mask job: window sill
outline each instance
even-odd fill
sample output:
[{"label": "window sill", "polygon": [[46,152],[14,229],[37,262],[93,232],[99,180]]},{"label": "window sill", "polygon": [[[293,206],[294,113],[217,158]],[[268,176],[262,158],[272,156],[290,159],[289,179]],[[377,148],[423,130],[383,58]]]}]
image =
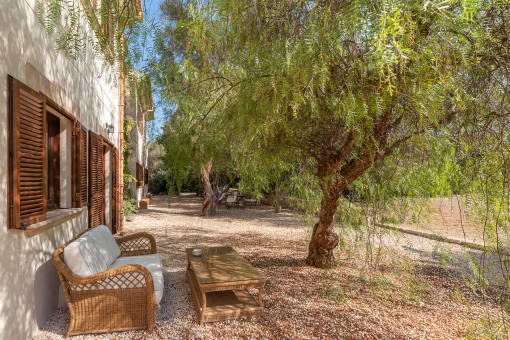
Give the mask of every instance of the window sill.
[{"label": "window sill", "polygon": [[46,220],[39,222],[33,224],[27,227],[27,228],[24,232],[27,238],[29,238],[44,232],[55,227],[64,223],[80,215],[87,208],[86,206],[79,208],[57,209],[47,212]]}]

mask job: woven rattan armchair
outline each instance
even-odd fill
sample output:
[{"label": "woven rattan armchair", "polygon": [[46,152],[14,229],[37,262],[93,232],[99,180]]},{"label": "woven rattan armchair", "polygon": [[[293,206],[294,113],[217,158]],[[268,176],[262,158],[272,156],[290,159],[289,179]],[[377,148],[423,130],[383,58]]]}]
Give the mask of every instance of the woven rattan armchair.
[{"label": "woven rattan armchair", "polygon": [[[156,309],[153,278],[150,271],[141,265],[133,264],[111,269],[100,273],[88,276],[80,276],[73,273],[64,262],[64,248],[83,234],[82,233],[61,247],[55,250],[52,255],[52,260],[57,270],[70,313],[70,324],[68,329],[67,336],[85,334],[144,329],[151,333],[154,329]],[[147,233],[137,233],[115,239],[121,250],[120,257],[151,254],[156,254],[156,244],[153,236]]]}]

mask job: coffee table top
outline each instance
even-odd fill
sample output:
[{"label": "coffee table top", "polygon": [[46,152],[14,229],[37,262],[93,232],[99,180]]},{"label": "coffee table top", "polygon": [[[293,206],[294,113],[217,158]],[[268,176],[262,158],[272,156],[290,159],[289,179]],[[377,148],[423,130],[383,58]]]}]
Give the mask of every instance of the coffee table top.
[{"label": "coffee table top", "polygon": [[200,284],[212,284],[243,281],[264,280],[267,278],[262,275],[247,261],[242,257],[231,247],[227,246],[221,247],[201,247],[202,255],[196,256],[192,254],[192,250],[197,248],[186,248],[186,253],[191,266]]}]

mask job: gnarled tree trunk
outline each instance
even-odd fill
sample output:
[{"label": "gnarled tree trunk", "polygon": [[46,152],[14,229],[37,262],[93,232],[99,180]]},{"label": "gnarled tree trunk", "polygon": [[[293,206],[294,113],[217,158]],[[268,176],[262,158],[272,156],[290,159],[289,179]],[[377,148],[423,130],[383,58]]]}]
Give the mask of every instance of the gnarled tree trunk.
[{"label": "gnarled tree trunk", "polygon": [[315,225],[313,229],[312,238],[309,244],[309,254],[306,260],[307,264],[320,268],[331,267],[334,265],[334,259],[333,250],[338,244],[339,240],[338,236],[334,231],[334,216],[338,207],[338,200],[345,185],[340,186],[338,183],[323,183],[322,187],[323,195],[321,202],[321,206],[319,220]]},{"label": "gnarled tree trunk", "polygon": [[[333,250],[338,244],[339,240],[338,236],[334,231],[334,219],[338,206],[338,201],[344,188],[367,170],[373,162],[369,149],[359,159],[351,160],[340,166],[340,162],[331,162],[323,164],[319,164],[317,175],[321,181],[321,187],[323,195],[321,202],[321,207],[318,221],[313,228],[312,238],[309,244],[309,253],[305,263],[321,268],[330,267],[334,266],[334,259]],[[344,149],[349,150],[348,140]],[[342,156],[337,159],[343,159]]]},{"label": "gnarled tree trunk", "polygon": [[205,199],[203,203],[201,216],[212,216],[216,215],[217,202],[217,198],[211,186],[209,175],[212,167],[213,160],[212,157],[206,165],[202,165],[201,170],[201,180],[203,185],[204,191],[204,195]]}]

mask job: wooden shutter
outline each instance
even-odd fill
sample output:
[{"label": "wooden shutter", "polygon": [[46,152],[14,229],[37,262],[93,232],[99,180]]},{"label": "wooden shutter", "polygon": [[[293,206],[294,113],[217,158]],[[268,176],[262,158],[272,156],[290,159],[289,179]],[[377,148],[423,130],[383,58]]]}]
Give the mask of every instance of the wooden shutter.
[{"label": "wooden shutter", "polygon": [[9,227],[23,229],[29,225],[46,219],[46,101],[45,97],[17,80],[9,76],[9,89],[10,93],[9,100]]},{"label": "wooden shutter", "polygon": [[144,168],[144,185],[148,185],[148,169],[146,168]]},{"label": "wooden shutter", "polygon": [[85,129],[81,123],[76,121],[73,133],[73,174],[73,207],[84,207],[87,203],[87,133],[87,129]]},{"label": "wooden shutter", "polygon": [[117,148],[113,147],[112,150],[112,185],[113,189],[112,200],[112,233],[114,234],[120,229],[119,222],[119,210],[120,212],[119,206],[120,202],[119,195],[119,152]]},{"label": "wooden shutter", "polygon": [[102,137],[90,131],[89,132],[89,227],[92,228],[104,224],[104,170],[103,147],[103,141]]},{"label": "wooden shutter", "polygon": [[136,185],[138,188],[141,184],[142,178],[141,170],[142,168],[140,164],[138,163],[136,163],[136,181],[137,181]]},{"label": "wooden shutter", "polygon": [[139,165],[140,164],[136,163],[136,186],[138,187],[140,185],[139,180]]}]

